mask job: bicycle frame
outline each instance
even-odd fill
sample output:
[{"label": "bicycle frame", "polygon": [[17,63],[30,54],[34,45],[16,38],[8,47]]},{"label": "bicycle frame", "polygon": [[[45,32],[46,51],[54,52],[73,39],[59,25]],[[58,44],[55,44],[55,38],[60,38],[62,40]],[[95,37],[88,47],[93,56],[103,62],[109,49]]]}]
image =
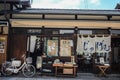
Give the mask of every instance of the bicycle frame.
[{"label": "bicycle frame", "polygon": [[10,62],[7,64],[7,62],[2,65],[2,73],[6,76],[8,76],[12,74],[13,73],[17,73],[21,70],[24,76],[27,77],[31,77],[35,75],[36,71],[34,66],[32,65],[31,64],[32,60],[31,62],[31,58],[27,58],[27,60],[25,56],[24,58],[24,62],[23,62],[21,66],[20,64],[22,63],[18,61],[20,60],[16,61],[18,60],[15,61],[13,58],[13,60],[11,60],[15,62]]},{"label": "bicycle frame", "polygon": [[26,65],[27,64],[25,60],[24,63],[18,68],[14,66],[9,67],[8,70],[12,71],[14,73],[18,73],[22,68],[26,66]]}]

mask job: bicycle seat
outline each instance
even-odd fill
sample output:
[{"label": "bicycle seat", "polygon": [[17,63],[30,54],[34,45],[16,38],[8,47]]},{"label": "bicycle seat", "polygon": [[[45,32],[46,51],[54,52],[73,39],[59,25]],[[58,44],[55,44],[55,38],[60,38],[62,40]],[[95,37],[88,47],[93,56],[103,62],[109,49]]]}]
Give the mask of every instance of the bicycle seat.
[{"label": "bicycle seat", "polygon": [[16,59],[17,58],[11,58],[12,61]]}]

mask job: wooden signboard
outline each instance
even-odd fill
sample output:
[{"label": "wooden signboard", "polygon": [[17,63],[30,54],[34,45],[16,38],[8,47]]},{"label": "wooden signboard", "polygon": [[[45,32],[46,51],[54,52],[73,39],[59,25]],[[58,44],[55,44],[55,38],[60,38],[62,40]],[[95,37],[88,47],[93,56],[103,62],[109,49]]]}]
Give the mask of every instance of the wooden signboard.
[{"label": "wooden signboard", "polygon": [[0,65],[6,61],[6,57],[7,57],[6,53],[7,47],[7,35],[0,35]]}]

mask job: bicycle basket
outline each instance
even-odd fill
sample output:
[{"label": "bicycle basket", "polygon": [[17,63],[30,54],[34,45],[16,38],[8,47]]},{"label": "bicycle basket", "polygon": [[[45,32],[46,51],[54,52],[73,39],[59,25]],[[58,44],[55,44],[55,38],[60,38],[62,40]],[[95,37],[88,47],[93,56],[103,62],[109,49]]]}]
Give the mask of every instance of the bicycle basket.
[{"label": "bicycle basket", "polygon": [[26,60],[26,62],[30,64],[31,62],[32,64],[32,57],[27,57]]},{"label": "bicycle basket", "polygon": [[12,62],[12,66],[19,67],[21,65],[21,61],[19,60],[15,60],[13,61]]}]

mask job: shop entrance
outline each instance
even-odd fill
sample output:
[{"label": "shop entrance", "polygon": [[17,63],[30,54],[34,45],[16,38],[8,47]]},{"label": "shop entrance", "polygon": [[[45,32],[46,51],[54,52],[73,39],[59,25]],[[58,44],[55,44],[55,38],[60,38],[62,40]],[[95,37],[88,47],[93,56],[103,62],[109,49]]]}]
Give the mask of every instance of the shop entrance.
[{"label": "shop entrance", "polygon": [[[31,35],[27,37],[27,56],[33,57],[32,58],[33,62],[32,62],[35,67],[38,68],[37,63],[38,56],[39,57],[43,55],[44,47],[44,42],[42,37],[41,36]],[[40,63],[39,62],[39,64],[40,64]],[[41,66],[40,65],[40,67],[41,67]]]},{"label": "shop entrance", "polygon": [[111,44],[111,36],[109,35],[86,35],[88,36],[84,35],[78,35],[78,39],[76,40],[78,40],[77,45],[77,56],[78,70],[81,72],[88,72],[86,73],[91,72],[89,73],[93,72],[97,72],[97,65],[109,65],[110,67],[110,60]]},{"label": "shop entrance", "polygon": [[111,63],[112,67],[111,66],[112,72],[113,73],[120,73],[120,53],[119,55],[120,51],[120,38],[118,37],[113,37],[112,40],[112,52],[111,57],[112,55],[111,59]]},{"label": "shop entrance", "polygon": [[93,58],[91,54],[89,57],[85,57],[85,55],[83,54],[81,55],[77,55],[78,59],[77,57],[78,63],[77,61],[78,67],[78,72],[84,72],[91,73],[93,70]]}]

